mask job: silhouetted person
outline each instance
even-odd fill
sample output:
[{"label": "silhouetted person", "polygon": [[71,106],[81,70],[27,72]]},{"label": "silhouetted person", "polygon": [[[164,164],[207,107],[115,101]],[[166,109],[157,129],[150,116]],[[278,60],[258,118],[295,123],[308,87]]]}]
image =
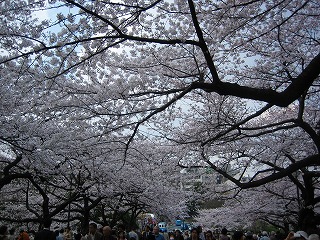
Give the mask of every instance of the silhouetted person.
[{"label": "silhouetted person", "polygon": [[35,236],[34,240],[55,240],[56,238],[55,234],[54,232],[50,230],[50,228],[52,221],[50,218],[49,220],[45,220],[43,224],[44,225],[44,229],[36,233]]}]

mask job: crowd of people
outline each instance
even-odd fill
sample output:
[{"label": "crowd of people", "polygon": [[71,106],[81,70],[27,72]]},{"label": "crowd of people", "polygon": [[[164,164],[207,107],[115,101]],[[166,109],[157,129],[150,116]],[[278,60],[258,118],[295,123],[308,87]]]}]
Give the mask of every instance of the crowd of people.
[{"label": "crowd of people", "polygon": [[43,228],[40,232],[36,232],[32,230],[27,232],[26,230],[22,229],[18,232],[13,228],[9,229],[6,225],[2,225],[0,228],[0,240],[74,240],[72,230],[68,227],[65,228],[65,229],[53,231],[50,229],[52,220],[48,220],[43,222]]},{"label": "crowd of people", "polygon": [[74,232],[69,227],[51,230],[51,221],[47,221],[42,225],[44,226],[43,230],[36,232],[27,232],[21,229],[19,233],[16,233],[15,229],[10,229],[6,226],[0,226],[0,240],[320,240],[319,235],[314,233],[309,235],[305,231],[290,232],[285,238],[274,232],[269,233],[265,231],[258,233],[246,232],[238,231],[230,232],[225,228],[218,232],[209,230],[203,231],[201,226],[183,232],[178,229],[168,232],[161,232],[159,226],[151,226],[147,225],[142,231],[133,228],[127,229],[122,223],[115,228],[111,228],[110,226],[99,226],[93,222],[89,224],[89,229],[87,233],[83,233],[79,230]]}]

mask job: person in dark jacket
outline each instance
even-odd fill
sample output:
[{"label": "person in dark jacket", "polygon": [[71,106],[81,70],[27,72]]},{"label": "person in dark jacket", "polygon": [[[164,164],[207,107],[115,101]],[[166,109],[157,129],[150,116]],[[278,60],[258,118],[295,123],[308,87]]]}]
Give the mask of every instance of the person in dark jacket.
[{"label": "person in dark jacket", "polygon": [[36,233],[35,236],[34,240],[55,240],[56,238],[56,237],[54,232],[50,230],[50,228],[52,221],[51,219],[47,219],[49,220],[45,220],[43,224],[44,225],[44,229]]},{"label": "person in dark jacket", "polygon": [[0,227],[0,240],[8,240],[7,233],[8,235],[8,227],[5,225],[4,225]]}]

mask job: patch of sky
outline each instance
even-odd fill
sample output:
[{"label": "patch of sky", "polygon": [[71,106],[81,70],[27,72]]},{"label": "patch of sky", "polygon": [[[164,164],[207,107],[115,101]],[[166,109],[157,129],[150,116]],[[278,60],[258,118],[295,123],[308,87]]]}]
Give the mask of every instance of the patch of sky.
[{"label": "patch of sky", "polygon": [[31,16],[33,18],[38,20],[39,22],[44,21],[49,21],[51,24],[49,28],[46,30],[49,32],[57,32],[61,30],[61,28],[58,23],[62,20],[58,18],[60,17],[58,16],[67,16],[71,14],[73,15],[77,14],[77,10],[68,6],[64,3],[59,3],[59,1],[58,0],[55,4],[51,1],[45,0],[43,6],[38,8],[33,9]]}]

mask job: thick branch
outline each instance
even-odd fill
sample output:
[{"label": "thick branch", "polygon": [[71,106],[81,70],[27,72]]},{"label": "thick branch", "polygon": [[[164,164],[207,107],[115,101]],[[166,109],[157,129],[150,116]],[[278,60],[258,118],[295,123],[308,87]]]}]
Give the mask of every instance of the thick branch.
[{"label": "thick branch", "polygon": [[259,89],[245,86],[241,86],[235,83],[221,82],[210,83],[196,82],[192,83],[192,87],[195,89],[201,89],[207,92],[215,92],[221,95],[228,95],[248,99],[256,100],[265,102],[282,107],[286,107],[290,104],[296,100],[306,91],[307,91],[312,84],[320,74],[320,52],[309,64],[301,73],[284,91],[280,92],[270,89]]},{"label": "thick branch", "polygon": [[234,178],[224,171],[224,170],[220,169],[208,160],[207,162],[210,166],[213,169],[222,175],[242,189],[245,189],[257,187],[288,176],[294,172],[295,172],[300,169],[310,166],[319,165],[320,157],[320,155],[314,155],[301,160],[296,162],[290,165],[286,168],[284,168],[277,172],[265,177],[251,182],[243,183],[239,181],[240,180]]}]

